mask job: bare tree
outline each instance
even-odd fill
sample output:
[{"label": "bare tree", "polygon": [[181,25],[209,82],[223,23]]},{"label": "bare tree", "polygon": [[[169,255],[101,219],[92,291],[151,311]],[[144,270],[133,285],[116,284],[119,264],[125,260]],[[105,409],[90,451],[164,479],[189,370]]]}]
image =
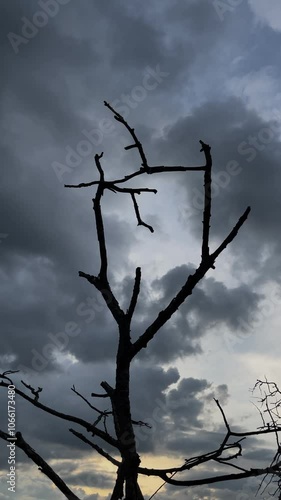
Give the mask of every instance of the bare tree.
[{"label": "bare tree", "polygon": [[[137,149],[142,165],[135,171],[116,180],[106,180],[102,164],[103,153],[95,155],[95,164],[100,178],[91,182],[65,186],[69,188],[97,187],[93,203],[100,258],[100,268],[98,274],[94,276],[81,270],[78,275],[85,279],[100,292],[115,322],[119,337],[118,347],[116,355],[116,372],[114,388],[104,381],[100,384],[104,392],[100,394],[92,393],[93,398],[109,398],[111,411],[102,411],[92,404],[72,386],[72,390],[90,406],[97,415],[94,423],[61,412],[45,405],[39,401],[40,388],[36,389],[22,381],[23,385],[30,391],[31,395],[15,387],[15,392],[36,407],[59,418],[75,424],[95,437],[100,438],[119,455],[119,459],[115,458],[82,433],[70,427],[69,431],[117,467],[117,476],[111,499],[140,500],[144,498],[138,483],[138,475],[154,476],[162,479],[164,483],[176,486],[190,487],[259,476],[275,478],[280,476],[280,449],[278,437],[281,428],[278,424],[278,417],[274,413],[274,409],[267,407],[270,417],[270,423],[256,430],[236,432],[232,429],[219,400],[215,401],[225,426],[225,435],[222,441],[214,451],[183,459],[183,466],[163,469],[143,468],[136,444],[134,426],[148,424],[134,421],[131,414],[130,391],[130,373],[132,361],[149,343],[189,296],[210,269],[215,269],[215,261],[236,236],[250,213],[250,206],[246,209],[227,236],[215,250],[210,250],[210,230],[212,189],[212,166],[211,147],[200,139],[201,148],[205,161],[203,166],[150,166],[142,145],[135,132],[126,121],[109,103],[105,102],[105,106],[112,112],[116,121],[126,128],[131,139],[131,143],[124,150]],[[132,320],[139,297],[141,282],[141,269],[137,266],[130,302],[126,310],[122,309],[108,279],[108,260],[101,201],[106,190],[128,194],[131,198],[138,225],[146,226],[153,233],[153,228],[142,219],[137,201],[137,195],[158,191],[145,187],[123,187],[130,179],[162,173],[166,174],[191,171],[204,173],[204,201],[201,260],[195,271],[187,277],[184,285],[177,292],[171,301],[159,312],[155,314],[155,318],[142,334],[133,343],[130,336]],[[273,460],[267,467],[247,469],[239,465],[237,460],[242,454],[242,441],[249,436],[264,435],[275,432],[277,446],[277,450]],[[54,471],[24,439],[21,433],[17,432],[15,436],[15,443],[63,493],[68,500],[78,498]],[[201,465],[213,462],[225,467],[227,472],[220,475],[208,475],[199,479],[185,478],[188,472]],[[11,377],[14,372],[8,371],[1,374],[1,386],[8,387],[13,383]],[[109,433],[106,422],[109,417],[113,419],[115,436]],[[0,431],[0,437],[5,440],[12,439],[7,433]],[[173,478],[181,473],[186,473],[183,480]],[[268,396],[264,398],[263,402],[267,404]],[[276,491],[280,491],[279,482]],[[268,382],[267,389],[272,389]]]}]

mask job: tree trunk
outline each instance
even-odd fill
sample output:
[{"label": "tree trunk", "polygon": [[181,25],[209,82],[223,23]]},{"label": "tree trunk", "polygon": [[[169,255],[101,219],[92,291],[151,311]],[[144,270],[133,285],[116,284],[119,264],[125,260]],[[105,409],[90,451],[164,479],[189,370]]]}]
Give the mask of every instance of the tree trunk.
[{"label": "tree trunk", "polygon": [[124,492],[123,488],[125,485],[125,500],[143,500],[143,496],[138,484],[138,475],[137,470],[140,463],[140,458],[136,450],[136,444],[134,431],[132,423],[130,403],[130,331],[127,324],[120,327],[120,336],[117,359],[116,372],[116,384],[112,401],[114,422],[116,435],[119,441],[121,446],[122,464],[118,472],[115,488],[115,497],[113,491],[112,500],[123,498]]}]

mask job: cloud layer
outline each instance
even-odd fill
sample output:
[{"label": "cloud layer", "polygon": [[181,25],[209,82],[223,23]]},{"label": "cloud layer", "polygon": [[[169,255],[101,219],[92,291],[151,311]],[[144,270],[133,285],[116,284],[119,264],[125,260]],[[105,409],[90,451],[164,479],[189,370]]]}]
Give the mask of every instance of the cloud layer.
[{"label": "cloud layer", "polygon": [[[0,48],[4,70],[1,80],[1,106],[0,135],[2,162],[0,228],[1,370],[22,370],[15,378],[44,388],[41,401],[70,414],[96,418],[70,389],[73,384],[86,398],[94,391],[99,392],[102,379],[114,384],[114,357],[118,340],[116,326],[96,290],[78,276],[78,271],[95,274],[100,266],[92,203],[95,187],[78,190],[65,189],[63,185],[96,180],[93,155],[104,151],[103,164],[108,179],[119,178],[139,168],[141,162],[135,151],[123,151],[131,139],[103,105],[105,99],[122,112],[144,145],[150,165],[201,165],[200,138],[211,145],[213,156],[213,199],[211,229],[212,250],[223,240],[247,206],[253,207],[247,224],[210,273],[132,366],[132,399],[134,418],[151,424],[136,429],[139,450],[146,456],[171,457],[175,462],[218,446],[224,429],[211,400],[216,396],[226,406],[233,396],[238,424],[245,407],[236,400],[236,388],[253,376],[254,360],[266,353],[268,361],[276,357],[280,274],[280,103],[279,80],[280,8],[277,1],[265,7],[261,1],[221,2],[201,0],[149,2],[119,0],[109,3],[84,1],[78,4],[70,0],[30,0],[27,4],[16,0],[0,4],[2,33]],[[156,228],[153,236],[136,222],[129,196],[110,193],[104,197],[103,204],[112,284],[124,309],[129,305],[135,267],[141,264],[143,277],[140,296],[131,332],[135,340],[173,297],[200,260],[203,180],[200,171],[176,175],[143,177],[130,183],[135,186],[157,187],[159,194],[144,193],[138,200],[143,219]],[[108,497],[114,476],[63,424],[17,398],[17,426],[32,447],[53,463],[81,498],[100,500]],[[37,475],[32,488],[26,473],[30,462],[18,451],[18,493],[22,499],[54,498],[49,482]],[[224,484],[213,489],[202,487],[191,492],[165,488],[158,498],[238,498],[239,486]],[[245,459],[260,461],[271,456],[267,442],[259,453],[255,442],[250,442]],[[6,496],[6,445],[2,441],[0,499]],[[227,368],[212,367],[213,345]],[[267,310],[263,305],[272,289],[276,291],[274,306]],[[241,491],[251,494],[255,485],[246,481]],[[6,407],[6,392],[0,392],[1,404]],[[249,352],[249,361],[245,364],[242,351]],[[232,363],[242,380],[233,375]],[[0,428],[6,429],[5,413]],[[270,363],[258,368],[271,370]],[[225,338],[233,339],[226,349]],[[257,320],[261,311],[265,323]]]}]

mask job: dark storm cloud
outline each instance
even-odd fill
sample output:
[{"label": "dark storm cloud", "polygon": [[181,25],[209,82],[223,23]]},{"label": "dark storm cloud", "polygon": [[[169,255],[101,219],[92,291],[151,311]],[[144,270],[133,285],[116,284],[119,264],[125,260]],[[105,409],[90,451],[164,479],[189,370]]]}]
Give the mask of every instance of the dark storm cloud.
[{"label": "dark storm cloud", "polygon": [[[100,400],[95,400],[90,396],[91,392],[102,392],[100,381],[107,380],[109,384],[113,384],[113,365],[105,362],[94,365],[73,365],[69,371],[64,369],[63,373],[42,373],[27,375],[22,372],[13,376],[13,380],[19,388],[29,394],[31,393],[22,386],[20,379],[36,388],[40,386],[44,388],[40,395],[40,402],[63,413],[80,417],[90,422],[96,421],[97,413],[88,407],[71,389],[74,383],[77,391],[85,397],[95,406],[101,410],[108,409],[108,401]],[[73,450],[75,450],[75,465],[79,459],[95,452],[69,432],[69,428],[72,427],[90,437],[84,429],[76,424],[55,417],[33,406],[17,396],[17,429],[21,430],[24,438],[46,460],[62,458],[73,459]],[[6,390],[2,390],[0,394],[1,400],[1,405],[6,406],[7,398]],[[29,461],[25,454],[19,450],[18,461]],[[6,429],[6,423],[2,422],[1,427]],[[112,447],[107,447],[108,451],[112,452]],[[91,381],[88,375],[91,370]],[[3,455],[3,461],[6,456],[6,451]],[[103,446],[99,441],[94,441]]]},{"label": "dark storm cloud", "polygon": [[[176,371],[170,369],[162,375],[164,382],[159,386],[161,371],[157,369],[148,369],[137,365],[133,381],[132,399],[135,410],[133,417],[150,425],[151,429],[144,427],[135,427],[136,438],[138,447],[142,452],[153,452],[159,454],[173,455],[177,450],[180,455],[192,456],[200,451],[209,450],[216,448],[215,442],[222,438],[222,433],[203,431],[204,425],[204,413],[214,397],[219,397],[220,401],[225,404],[228,396],[227,387],[223,385],[215,387],[205,379],[185,378],[180,380],[176,387],[167,392],[164,385],[169,386],[178,382],[179,376]],[[202,439],[190,431],[195,429],[202,429]],[[147,387],[152,388],[147,392]],[[144,383],[146,378],[148,383]]]},{"label": "dark storm cloud", "polygon": [[[211,1],[153,1],[146,5],[141,1],[91,2],[53,1],[57,14],[49,15],[46,25],[37,30],[38,15],[46,1],[1,2],[1,36],[0,49],[4,70],[1,80],[1,105],[0,140],[2,157],[0,232],[8,236],[0,239],[1,313],[1,343],[4,369],[22,367],[16,383],[22,378],[33,385],[45,387],[39,400],[55,408],[93,420],[97,416],[70,391],[72,384],[87,398],[92,391],[100,392],[100,380],[114,384],[113,356],[117,340],[115,324],[93,287],[77,276],[79,271],[98,274],[99,257],[95,233],[91,200],[95,190],[65,190],[62,184],[93,180],[93,155],[104,150],[104,166],[108,176],[125,173],[140,161],[133,154],[120,152],[129,139],[102,106],[103,98],[124,107],[129,123],[136,127],[149,152],[161,163],[202,162],[198,146],[199,138],[213,146],[215,168],[224,172],[229,161],[237,161],[241,170],[236,176],[233,164],[228,185],[222,188],[223,176],[217,179],[217,193],[214,197],[213,238],[223,238],[247,204],[253,204],[253,213],[245,231],[232,247],[239,257],[242,270],[251,257],[253,268],[260,273],[267,264],[270,277],[278,275],[279,265],[275,258],[280,252],[278,222],[279,204],[278,143],[276,130],[244,106],[239,99],[223,99],[224,87],[221,79],[233,74],[229,62],[250,44],[257,44],[260,33],[251,39],[249,12],[244,5],[240,21],[237,12],[221,22]],[[235,331],[240,328],[239,318],[247,321],[257,308],[262,296],[243,283],[232,290],[209,276],[134,364],[132,374],[134,418],[150,422],[154,428],[137,427],[137,439],[140,450],[188,454],[204,451],[219,441],[220,433],[202,433],[202,417],[214,395],[227,398],[226,386],[213,387],[209,381],[189,378],[179,381],[178,369],[158,366],[201,351],[200,340],[213,325],[224,325]],[[46,459],[75,459],[74,468],[65,465],[63,474],[81,487],[88,486],[88,478],[75,472],[80,458],[86,458],[91,450],[68,432],[68,425],[17,399],[17,424],[26,439]],[[125,218],[131,209],[125,198],[110,196],[104,199],[106,235],[108,244],[111,277],[128,274],[125,286],[114,284],[126,307],[132,290],[130,251],[137,248],[135,221]],[[176,266],[150,286],[143,280],[138,308],[131,336],[136,338],[183,284],[192,266]],[[198,236],[202,217],[197,208],[203,183],[188,174],[186,212]],[[79,363],[72,365],[47,356],[56,348],[63,355],[73,355]],[[34,32],[15,48],[7,34],[26,35],[26,28]],[[199,437],[189,436],[183,439],[184,428],[190,423],[200,431]],[[258,66],[258,54],[273,54],[269,37],[264,52],[256,51],[254,67]],[[48,498],[39,488],[32,494],[34,498]],[[231,489],[221,489],[222,498],[231,498]],[[263,262],[260,257],[268,246],[271,255]],[[6,394],[0,393],[1,407],[6,408]],[[19,451],[18,460],[26,464],[28,458]],[[259,138],[258,145],[248,144],[251,136]],[[269,140],[264,128],[273,130],[274,136]],[[250,70],[249,58],[239,68]],[[6,453],[0,464],[6,474]],[[161,135],[164,126],[164,139],[156,141],[151,138]],[[0,427],[6,429],[6,412]],[[199,494],[208,494],[207,488],[202,488]],[[209,101],[214,94],[219,102]],[[6,495],[6,483],[0,488]],[[209,93],[204,96],[204,83]],[[161,218],[157,221],[161,232]]]},{"label": "dark storm cloud", "polygon": [[[147,351],[140,353],[141,359],[149,359],[159,362],[171,362],[179,356],[191,355],[201,351],[200,340],[212,327],[225,325],[234,332],[240,332],[251,322],[258,310],[260,301],[265,297],[244,283],[234,288],[228,288],[221,282],[216,281],[213,277],[207,277],[202,282],[179,308],[173,317],[156,335]],[[189,275],[194,273],[194,267],[190,265],[184,265],[173,268],[161,278],[153,281],[150,288],[143,280],[131,336],[134,340],[141,335],[162,309],[166,307],[183,285]],[[128,304],[133,284],[131,277],[127,277],[124,281],[122,294],[123,302]]]},{"label": "dark storm cloud", "polygon": [[[230,230],[248,205],[252,206],[252,211],[241,233],[227,250],[238,256],[237,263],[238,269],[251,267],[260,273],[267,268],[266,279],[279,279],[280,272],[278,256],[280,252],[280,198],[278,190],[280,142],[280,118],[277,111],[271,122],[266,122],[253,111],[247,109],[240,99],[231,98],[218,102],[209,102],[194,110],[190,116],[180,119],[166,131],[165,139],[157,144],[161,154],[176,162],[199,165],[205,162],[199,152],[198,140],[201,139],[210,144],[212,148],[214,166],[213,171],[213,196],[211,230],[211,248],[215,249],[215,241],[222,240]],[[186,191],[187,199],[182,220],[190,222],[196,235],[200,238],[203,201],[203,176],[195,174],[189,175],[186,181]],[[184,179],[180,178],[181,186],[185,183]],[[268,258],[263,257],[268,250]]]},{"label": "dark storm cloud", "polygon": [[[20,363],[33,369],[41,365],[44,369],[45,362],[37,358],[46,358],[46,345],[70,349],[73,353],[77,349],[78,358],[85,361],[97,359],[104,354],[113,358],[114,338],[115,329],[108,311],[103,300],[93,287],[78,277],[78,270],[90,271],[94,268],[89,259],[79,261],[82,252],[77,251],[71,262],[70,256],[74,249],[71,243],[65,245],[67,237],[61,247],[49,245],[45,239],[44,228],[40,224],[34,227],[34,231],[26,241],[26,248],[24,248],[25,235],[21,240],[21,244],[15,245],[20,235],[11,235],[5,248],[3,258],[7,254],[6,266],[2,265],[2,274],[1,303],[2,319],[6,334],[4,338],[4,352],[18,355],[12,367],[15,368]],[[108,223],[112,228],[109,240],[116,235],[119,239],[123,231],[121,223],[116,233],[116,224]],[[42,247],[36,248],[32,240],[42,236]],[[70,323],[73,323],[73,334],[64,335]],[[122,245],[126,245],[127,236],[125,232]],[[46,363],[46,368],[51,368],[52,364],[51,360]],[[83,235],[78,243],[82,245]],[[89,249],[95,243],[89,242]],[[93,349],[89,346],[88,341],[93,345]],[[22,255],[18,255],[21,246]],[[117,248],[115,239],[115,252]],[[120,249],[122,255],[125,251]],[[98,269],[98,263],[94,266]],[[54,336],[58,341],[53,340]]]},{"label": "dark storm cloud", "polygon": [[[95,65],[100,63],[102,57],[97,55],[94,49],[88,41],[78,40],[69,36],[61,36],[56,26],[55,19],[49,18],[48,24],[40,29],[35,37],[28,39],[28,45],[20,45],[18,54],[15,54],[7,38],[2,36],[2,50],[6,70],[2,82],[2,98],[12,100],[8,110],[2,100],[2,110],[4,107],[4,117],[15,110],[20,114],[26,114],[35,121],[38,120],[41,126],[45,126],[52,136],[58,140],[64,140],[68,136],[75,136],[83,123],[80,119],[80,114],[77,108],[70,104],[70,95],[68,89],[68,82],[74,71],[85,69],[89,61]],[[10,31],[20,34],[25,23],[22,21],[22,17],[32,22],[32,15],[40,10],[37,2],[30,2],[26,5],[18,4],[18,8],[13,4],[5,5],[4,10],[8,11],[8,20],[3,16],[2,21],[4,25],[2,33],[7,35]],[[69,6],[61,6],[61,11],[58,15],[61,21],[65,11]]]},{"label": "dark storm cloud", "polygon": [[[60,11],[54,19],[50,18],[47,26],[40,29],[35,37],[28,40],[28,45],[20,45],[18,54],[14,54],[7,38],[2,40],[3,53],[6,63],[5,79],[3,88],[4,96],[12,96],[16,109],[44,122],[55,137],[61,141],[67,137],[69,142],[86,123],[85,112],[82,122],[81,111],[85,111],[92,99],[117,98],[123,92],[130,90],[139,83],[136,79],[137,74],[141,75],[146,66],[154,68],[158,65],[171,75],[171,79],[175,80],[181,68],[181,57],[176,55],[173,50],[163,46],[164,33],[159,33],[152,24],[150,25],[141,17],[129,16],[124,6],[112,3],[110,9],[89,3],[82,4],[79,10],[71,3],[60,7]],[[21,7],[22,12],[12,7],[4,9],[9,18],[3,29],[3,33],[11,31],[19,33],[23,30],[22,14],[31,22],[33,13],[38,11],[38,3],[33,2],[33,10],[30,6],[25,10]],[[120,83],[116,86],[116,78],[112,81],[112,65]],[[146,33],[146,44],[143,43],[143,33]],[[75,17],[75,29],[71,26]],[[105,96],[105,80],[108,94]],[[94,78],[95,88],[90,83]],[[81,96],[82,88],[85,95]],[[109,45],[113,49],[108,51]],[[20,74],[20,81],[16,75]],[[95,21],[88,22],[89,18]]]},{"label": "dark storm cloud", "polygon": [[[199,449],[203,452],[208,446],[211,450],[214,442],[217,438],[215,434],[207,433],[204,441],[185,435],[191,424],[193,428],[202,428],[202,421],[205,407],[214,396],[219,397],[223,404],[227,395],[227,388],[223,386],[213,387],[208,381],[191,378],[182,380],[171,393],[165,394],[168,388],[179,381],[179,375],[176,369],[171,368],[166,371],[159,367],[154,367],[137,362],[132,372],[132,406],[133,418],[149,424],[152,428],[135,426],[136,438],[140,452],[174,453],[178,442],[178,452],[184,454],[196,453]],[[92,439],[83,428],[50,415],[17,397],[17,428],[22,430],[25,439],[45,460],[56,459],[73,459],[73,454],[75,449],[75,458],[74,465],[78,465],[79,458],[86,457],[96,453],[69,432],[67,428],[72,427]],[[45,386],[39,398],[42,403],[63,412],[80,417],[90,422],[96,419],[97,414],[86,405],[70,388],[74,382],[76,390],[100,409],[108,409],[108,401],[101,402],[90,397],[92,391],[101,392],[99,385],[100,381],[105,379],[111,384],[113,375],[107,366],[103,363],[96,367],[92,366],[92,372],[95,385],[93,385],[87,376],[87,371],[89,367],[82,370],[74,367],[66,379],[54,374],[47,377],[42,375],[27,377],[20,373],[20,378],[34,386]],[[110,453],[113,449],[96,438],[92,440]],[[28,461],[27,457],[19,450],[18,457],[18,462],[24,462]],[[111,416],[107,422],[108,433],[113,434]],[[0,398],[5,399],[4,390]],[[32,422],[32,427],[28,426],[26,422]],[[162,438],[166,435],[170,436],[168,440]],[[103,424],[99,424],[99,428],[103,428]],[[54,393],[54,384],[57,389]],[[14,376],[16,382],[18,377]]]},{"label": "dark storm cloud", "polygon": [[[47,260],[37,258],[29,266],[28,261],[18,260],[19,269],[14,275],[5,277],[3,292],[3,319],[9,324],[8,333],[5,342],[7,352],[18,354],[18,358],[14,361],[13,368],[17,367],[19,363],[34,370],[44,370],[53,369],[55,361],[49,358],[50,346],[61,351],[72,353],[79,360],[85,362],[97,361],[104,356],[108,359],[113,359],[117,340],[117,335],[115,325],[101,297],[87,282],[83,283],[76,277],[66,282]],[[212,326],[225,324],[235,331],[240,331],[244,324],[249,322],[256,311],[259,303],[263,296],[253,292],[244,284],[236,288],[230,289],[213,278],[207,278],[179,310],[174,317],[157,335],[151,346],[150,351],[142,353],[142,357],[167,362],[176,358],[180,354],[191,354],[200,348],[200,338],[205,335]],[[185,281],[188,274],[193,272],[192,267],[182,266],[173,269],[152,284],[152,291],[161,294],[161,299],[153,300],[144,282],[142,286],[142,292],[132,332],[133,339],[141,334],[156,315],[156,307],[159,312],[169,302]],[[132,283],[125,279],[126,293],[124,308],[128,306]],[[75,286],[76,296],[70,291],[66,294],[63,287],[68,285]],[[21,300],[14,296],[11,281],[16,284]],[[30,293],[24,294],[25,283],[30,283]],[[21,327],[22,323],[27,326],[23,334]],[[23,262],[26,270],[20,272]],[[50,309],[44,309],[47,301]]]}]

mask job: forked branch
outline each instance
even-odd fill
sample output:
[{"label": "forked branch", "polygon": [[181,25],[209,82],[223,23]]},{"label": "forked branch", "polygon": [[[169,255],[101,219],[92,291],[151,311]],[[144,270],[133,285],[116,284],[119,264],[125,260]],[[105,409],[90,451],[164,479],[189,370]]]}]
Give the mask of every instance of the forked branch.
[{"label": "forked branch", "polygon": [[[274,459],[267,467],[261,468],[253,468],[247,469],[231,462],[242,456],[242,447],[241,442],[245,440],[247,436],[259,436],[270,433],[281,432],[281,427],[260,429],[253,431],[249,431],[233,432],[224,412],[218,400],[214,399],[221,413],[226,429],[226,433],[221,444],[216,450],[194,457],[185,460],[185,464],[180,467],[174,467],[163,469],[149,469],[140,467],[138,473],[149,476],[156,476],[161,478],[165,481],[162,486],[167,483],[172,485],[181,486],[196,486],[220,482],[260,476],[265,476],[269,475],[279,478],[281,473],[281,465],[280,454],[278,460],[276,454]],[[201,465],[208,463],[212,461],[216,462],[222,465],[230,466],[239,471],[239,473],[234,473],[212,476],[203,477],[200,479],[180,480],[172,479],[176,474],[190,470]],[[239,437],[241,438],[231,443],[228,441],[233,437]],[[172,478],[167,475],[172,473]]]}]

